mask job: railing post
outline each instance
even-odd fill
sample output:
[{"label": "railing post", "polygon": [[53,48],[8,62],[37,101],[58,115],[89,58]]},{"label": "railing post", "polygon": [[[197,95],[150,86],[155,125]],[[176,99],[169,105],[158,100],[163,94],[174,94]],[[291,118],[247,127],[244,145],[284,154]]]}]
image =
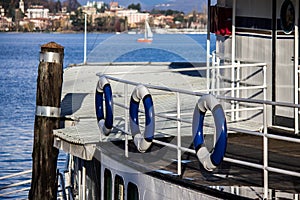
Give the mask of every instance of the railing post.
[{"label": "railing post", "polygon": [[181,110],[180,105],[180,96],[179,92],[176,92],[177,102],[177,162],[178,160],[177,167],[178,175],[181,175],[181,121],[179,121],[181,113],[180,110]]},{"label": "railing post", "polygon": [[78,169],[78,195],[79,199],[82,199],[82,183],[81,185],[82,181],[82,173],[81,169]]},{"label": "railing post", "polygon": [[[216,92],[215,88],[216,90],[216,71],[215,60],[214,61],[212,65],[211,78],[212,76],[211,81],[211,88],[212,90],[211,92],[214,96]],[[215,59],[215,57],[213,58]]]},{"label": "railing post", "polygon": [[[236,68],[236,97],[239,98],[240,98],[240,89],[239,91],[240,83],[240,75],[241,71],[240,62],[238,62]],[[236,108],[235,119],[238,120],[239,120],[240,117],[239,104],[237,100],[235,104]]]},{"label": "railing post", "polygon": [[86,198],[86,171],[85,162],[83,159],[82,172],[82,200],[85,200]]},{"label": "railing post", "polygon": [[[299,59],[299,31],[298,25],[299,21],[298,17],[295,18],[294,37],[294,79],[294,94],[295,92],[294,96],[295,100],[294,99],[294,104],[299,104]],[[296,108],[294,110],[294,118],[295,130],[295,134],[298,134],[299,132],[299,110],[300,109]],[[295,12],[295,16],[299,16],[299,3],[300,2],[296,1]]]},{"label": "railing post", "polygon": [[84,64],[88,63],[87,62],[87,14],[84,14]]},{"label": "railing post", "polygon": [[[210,83],[210,73],[209,69],[210,63],[210,23],[207,23],[207,48],[206,46],[207,53],[206,51],[207,56],[206,65],[207,69],[206,71],[207,87],[207,91],[209,91]],[[207,2],[207,6],[208,22],[209,22],[211,17],[210,12],[210,8],[211,0],[208,0]]]},{"label": "railing post", "polygon": [[[268,148],[267,127],[267,105],[264,103],[263,106],[263,128],[264,126],[263,133],[263,155],[264,177],[264,182],[263,180],[264,186],[264,199],[268,199],[268,169],[267,171],[268,163]],[[266,91],[266,64],[263,68],[264,78],[264,84],[263,95],[264,101],[265,103],[267,94]]]},{"label": "railing post", "polygon": [[[232,52],[231,59],[232,68],[231,71],[231,96],[234,97],[235,97],[235,89],[234,91],[235,83],[235,47],[236,43],[235,33],[235,26],[236,8],[236,0],[233,0],[232,17],[232,34],[231,39],[232,37],[231,52]],[[231,116],[231,121],[233,121],[235,120],[234,111],[235,105],[235,101],[231,101],[231,111],[232,109]]]},{"label": "railing post", "polygon": [[217,95],[220,95],[220,76],[221,78],[220,71],[220,66],[219,68],[220,64],[220,58],[216,56],[216,60],[217,74]]},{"label": "railing post", "polygon": [[[128,112],[126,108],[124,108],[125,112],[124,114],[125,116],[124,122],[125,124],[125,157],[128,157],[128,135],[127,133],[129,132],[128,127],[128,121],[129,123],[128,119],[129,117]],[[128,84],[125,83],[124,86],[124,103],[126,107],[128,104]]]}]

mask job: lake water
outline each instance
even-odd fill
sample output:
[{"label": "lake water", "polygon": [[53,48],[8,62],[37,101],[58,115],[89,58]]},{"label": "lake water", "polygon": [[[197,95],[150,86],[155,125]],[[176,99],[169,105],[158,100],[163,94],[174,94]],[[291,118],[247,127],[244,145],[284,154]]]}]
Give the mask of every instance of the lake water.
[{"label": "lake water", "polygon": [[[65,34],[13,33],[1,33],[0,36],[0,177],[13,173],[31,169],[32,165],[32,161],[31,157],[33,140],[33,133],[35,110],[36,81],[39,62],[39,56],[40,46],[51,41],[53,41],[65,47],[64,68],[70,64],[83,62],[83,34]],[[98,34],[88,34],[88,46],[87,51],[90,52],[100,43],[114,35],[112,34]],[[118,61],[147,61],[143,58],[144,52],[138,53],[135,51],[135,56],[126,56],[120,57]],[[206,35],[190,35],[190,37],[205,48],[206,40]],[[12,199],[26,199],[28,191],[25,191],[9,197]],[[65,155],[60,152],[58,168],[63,169]],[[165,52],[159,52],[160,57],[165,61],[171,61],[173,57],[166,58]],[[0,187],[4,185],[11,184],[0,180]],[[174,56],[169,53],[168,56]],[[30,185],[25,186],[30,188]],[[30,173],[27,178],[31,176]],[[141,60],[137,59],[138,56]],[[0,194],[4,192],[0,191]]]}]

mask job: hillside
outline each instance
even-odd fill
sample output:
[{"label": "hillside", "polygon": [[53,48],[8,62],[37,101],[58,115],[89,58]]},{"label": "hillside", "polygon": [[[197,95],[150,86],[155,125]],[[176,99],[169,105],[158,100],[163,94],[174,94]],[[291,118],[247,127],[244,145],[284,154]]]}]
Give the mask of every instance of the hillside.
[{"label": "hillside", "polygon": [[[28,8],[32,5],[42,5],[47,8],[49,8],[50,12],[54,13],[58,12],[61,8],[62,6],[66,6],[69,12],[77,9],[80,5],[80,3],[76,0],[63,0],[61,3],[60,0],[24,0],[26,1],[23,0],[25,5],[25,10]],[[6,11],[6,15],[9,17],[13,17],[16,8],[19,8],[19,0],[2,0],[2,2],[0,5],[2,5]]]}]

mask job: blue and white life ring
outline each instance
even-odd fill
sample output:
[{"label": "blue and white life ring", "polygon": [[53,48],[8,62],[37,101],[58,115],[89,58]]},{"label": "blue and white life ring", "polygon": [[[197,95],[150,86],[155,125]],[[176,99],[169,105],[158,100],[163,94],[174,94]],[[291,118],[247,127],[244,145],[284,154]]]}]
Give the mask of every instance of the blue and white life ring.
[{"label": "blue and white life ring", "polygon": [[[131,97],[129,110],[130,118],[130,128],[131,132],[134,137],[134,142],[137,148],[140,152],[144,152],[151,146],[154,135],[155,128],[154,109],[152,98],[149,91],[146,87],[142,85],[138,85],[133,91]],[[139,104],[142,99],[144,107],[145,113],[145,128],[143,133],[141,133],[139,126],[138,112],[139,110]]]},{"label": "blue and white life ring", "polygon": [[[217,167],[222,161],[224,157],[226,151],[227,143],[227,127],[225,115],[222,107],[217,100],[213,95],[206,95],[201,97],[196,105],[194,112],[193,119],[192,129],[193,137],[193,142],[197,157],[203,166],[206,170],[211,171]],[[207,110],[211,111],[213,115],[215,124],[215,137],[214,146],[212,152],[210,152],[205,145],[203,130],[203,125],[205,114]]]},{"label": "blue and white life ring", "polygon": [[[102,76],[99,80],[97,85],[95,102],[96,106],[96,112],[98,123],[99,126],[101,131],[104,135],[108,135],[111,131],[113,124],[113,107],[112,90],[109,82],[106,78]],[[105,108],[105,112],[106,116],[104,116],[103,100],[103,96],[104,94]]]}]

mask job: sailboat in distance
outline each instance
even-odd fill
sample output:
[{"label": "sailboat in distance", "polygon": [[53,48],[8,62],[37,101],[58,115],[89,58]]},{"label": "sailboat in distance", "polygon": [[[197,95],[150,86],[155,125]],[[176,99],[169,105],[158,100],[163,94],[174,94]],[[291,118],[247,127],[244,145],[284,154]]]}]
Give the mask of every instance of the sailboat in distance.
[{"label": "sailboat in distance", "polygon": [[136,41],[141,42],[151,43],[153,39],[153,34],[151,30],[150,26],[147,19],[145,21],[145,29],[144,38],[140,38]]}]

